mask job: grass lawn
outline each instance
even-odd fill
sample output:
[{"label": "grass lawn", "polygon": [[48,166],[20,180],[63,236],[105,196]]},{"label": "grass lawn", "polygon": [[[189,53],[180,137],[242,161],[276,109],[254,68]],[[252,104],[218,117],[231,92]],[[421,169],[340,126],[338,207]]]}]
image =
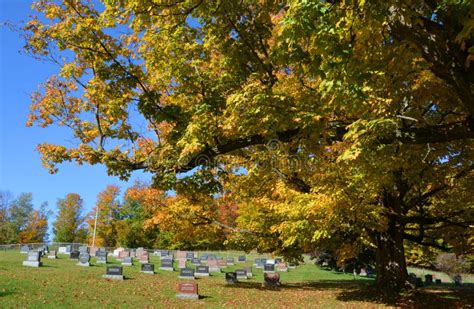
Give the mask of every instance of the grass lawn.
[{"label": "grass lawn", "polygon": [[[423,308],[443,308],[468,307],[474,303],[474,284],[468,284],[458,289],[450,284],[420,289],[395,299],[380,298],[372,286],[372,279],[359,277],[354,280],[352,275],[332,272],[318,268],[309,262],[281,275],[282,287],[276,290],[262,288],[263,276],[262,270],[253,268],[254,279],[231,286],[225,284],[224,274],[214,274],[210,277],[195,280],[199,287],[200,300],[181,300],[175,298],[176,284],[187,280],[178,279],[178,272],[158,271],[159,263],[158,257],[151,257],[151,263],[155,263],[156,275],[141,274],[138,262],[132,267],[123,267],[126,280],[119,282],[107,281],[101,277],[105,272],[106,265],[95,264],[95,258],[91,259],[92,267],[84,267],[76,266],[77,261],[71,260],[66,255],[59,255],[57,260],[42,259],[44,267],[32,268],[21,266],[26,255],[12,251],[0,251],[0,308],[20,307],[35,308],[81,308],[104,307],[137,308],[183,308],[187,307],[218,308],[229,307],[250,308],[373,308],[405,306]],[[247,266],[251,264],[256,256],[248,256]],[[109,265],[120,263],[109,257]],[[244,264],[226,268],[230,271]],[[220,253],[223,257],[229,253]]]}]

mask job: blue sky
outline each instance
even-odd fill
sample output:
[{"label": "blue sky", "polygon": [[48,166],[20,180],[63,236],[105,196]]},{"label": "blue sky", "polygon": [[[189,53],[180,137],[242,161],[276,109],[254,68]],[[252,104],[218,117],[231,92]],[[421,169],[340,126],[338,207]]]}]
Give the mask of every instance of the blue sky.
[{"label": "blue sky", "polygon": [[[57,68],[50,63],[36,60],[25,54],[20,53],[24,43],[19,34],[2,25],[0,31],[0,190],[7,190],[16,195],[22,192],[32,192],[34,199],[35,206],[39,207],[42,202],[47,201],[51,210],[55,210],[56,200],[71,192],[78,193],[84,199],[85,210],[90,210],[94,205],[98,193],[105,188],[107,184],[118,184],[123,190],[137,179],[145,181],[150,180],[151,176],[139,172],[135,173],[127,184],[116,177],[108,176],[103,166],[78,166],[74,163],[60,165],[58,174],[51,175],[41,165],[40,157],[35,148],[38,143],[46,142],[68,145],[72,139],[67,130],[55,128],[45,129],[25,126],[30,102],[29,96],[51,75],[57,72]],[[7,21],[18,25],[32,14],[30,7],[32,0],[0,0],[0,20],[2,24]]]}]

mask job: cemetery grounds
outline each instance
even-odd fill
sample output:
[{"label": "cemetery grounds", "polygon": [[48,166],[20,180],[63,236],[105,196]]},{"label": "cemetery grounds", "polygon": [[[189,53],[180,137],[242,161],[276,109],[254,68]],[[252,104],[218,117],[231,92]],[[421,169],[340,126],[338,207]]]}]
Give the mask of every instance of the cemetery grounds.
[{"label": "cemetery grounds", "polygon": [[[374,279],[335,272],[317,267],[307,257],[304,264],[281,274],[282,287],[276,289],[262,288],[263,270],[253,267],[253,278],[234,285],[225,284],[224,273],[213,273],[210,277],[196,279],[201,297],[199,300],[184,300],[175,298],[177,284],[188,280],[178,279],[177,262],[174,272],[160,271],[160,258],[150,254],[150,263],[155,264],[155,275],[144,274],[140,273],[140,263],[136,262],[133,267],[124,267],[125,281],[109,281],[102,278],[107,265],[95,263],[95,257],[91,259],[91,267],[76,266],[77,261],[69,259],[68,255],[58,254],[58,259],[52,260],[42,257],[43,267],[35,268],[21,266],[25,256],[17,250],[0,251],[0,308],[83,308],[100,307],[123,308],[230,308],[374,308],[397,307],[426,308],[468,308],[474,306],[474,276],[464,275],[464,286],[455,287],[444,274],[418,269],[409,269],[420,276],[430,273],[443,280],[443,284],[419,289],[396,297],[388,295],[380,296],[372,285]],[[256,254],[247,254],[247,262],[227,267],[224,271],[230,271],[246,266],[253,266],[254,258],[267,257]],[[223,257],[238,257],[242,252],[212,252]],[[121,265],[114,257],[109,257],[109,265]]]}]

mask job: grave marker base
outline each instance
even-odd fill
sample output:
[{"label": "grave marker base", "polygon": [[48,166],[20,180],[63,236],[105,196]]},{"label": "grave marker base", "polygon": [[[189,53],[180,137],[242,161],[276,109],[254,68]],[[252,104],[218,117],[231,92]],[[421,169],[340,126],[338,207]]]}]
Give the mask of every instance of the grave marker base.
[{"label": "grave marker base", "polygon": [[182,276],[178,276],[179,279],[186,279],[195,280],[195,277]]},{"label": "grave marker base", "polygon": [[139,271],[142,273],[154,275],[156,273],[153,271]]},{"label": "grave marker base", "polygon": [[211,275],[208,273],[195,273],[195,277],[208,277]]},{"label": "grave marker base", "polygon": [[77,266],[88,267],[90,266],[90,263],[80,263],[80,262],[76,264]]},{"label": "grave marker base", "polygon": [[23,266],[32,267],[38,267],[42,266],[42,262],[25,261],[24,261],[23,262]]},{"label": "grave marker base", "polygon": [[197,300],[199,299],[199,295],[197,294],[186,294],[178,293],[177,295],[176,293],[176,298],[182,299],[186,299]]},{"label": "grave marker base", "polygon": [[237,276],[237,280],[247,280],[250,278],[247,276]]},{"label": "grave marker base", "polygon": [[165,267],[161,267],[158,269],[166,271],[170,271],[173,272],[174,270],[174,268]]},{"label": "grave marker base", "polygon": [[120,281],[124,280],[124,276],[122,275],[103,275],[102,277],[109,280],[115,280]]},{"label": "grave marker base", "polygon": [[133,266],[133,263],[123,263],[120,265],[125,266]]},{"label": "grave marker base", "polygon": [[46,258],[51,259],[57,259],[57,257],[55,256],[49,256]]}]

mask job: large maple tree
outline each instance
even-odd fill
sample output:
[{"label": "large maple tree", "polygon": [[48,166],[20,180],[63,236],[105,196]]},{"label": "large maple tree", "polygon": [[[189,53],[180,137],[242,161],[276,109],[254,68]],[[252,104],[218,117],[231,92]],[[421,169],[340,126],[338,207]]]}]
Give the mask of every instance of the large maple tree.
[{"label": "large maple tree", "polygon": [[265,248],[279,251],[302,251],[321,242],[340,241],[342,255],[354,254],[359,243],[377,250],[377,284],[386,287],[404,287],[407,279],[403,242],[408,241],[466,253],[472,252],[472,168],[474,128],[473,7],[470,1],[275,1],[239,0],[217,1],[195,0],[158,1],[148,0],[110,0],[98,5],[92,2],[73,0],[53,1],[36,1],[35,9],[44,15],[30,20],[26,26],[27,50],[58,64],[61,71],[43,84],[43,90],[34,95],[28,124],[69,126],[77,141],[77,147],[47,144],[38,145],[44,164],[54,173],[57,164],[66,161],[106,165],[110,174],[126,178],[136,169],[154,173],[154,185],[164,190],[175,189],[180,194],[233,194],[243,219],[236,222],[261,236],[256,242],[265,242]]}]

